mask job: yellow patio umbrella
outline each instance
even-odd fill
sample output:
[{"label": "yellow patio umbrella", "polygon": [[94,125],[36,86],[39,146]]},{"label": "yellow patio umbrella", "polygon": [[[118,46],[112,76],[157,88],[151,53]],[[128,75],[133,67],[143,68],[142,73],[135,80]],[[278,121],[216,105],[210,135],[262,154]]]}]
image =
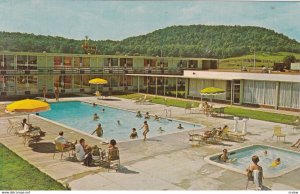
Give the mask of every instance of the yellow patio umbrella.
[{"label": "yellow patio umbrella", "polygon": [[103,85],[108,83],[108,81],[104,79],[100,78],[95,78],[88,81],[90,82],[88,83],[92,84],[97,85],[97,92],[98,90],[98,85]]},{"label": "yellow patio umbrella", "polygon": [[19,112],[28,113],[28,123],[29,121],[29,113],[33,113],[45,111],[50,110],[50,105],[47,103],[40,100],[26,99],[24,100],[16,101],[6,106],[6,111],[13,112]]},{"label": "yellow patio umbrella", "polygon": [[99,78],[95,78],[88,81],[90,82],[88,83],[98,85],[106,84],[109,82],[107,80]]},{"label": "yellow patio umbrella", "polygon": [[224,94],[225,92],[225,90],[220,88],[210,87],[206,87],[208,88],[205,88],[201,90],[200,89],[201,99],[202,102],[202,95],[206,95],[211,96],[210,100],[212,101],[212,96],[217,95]]}]

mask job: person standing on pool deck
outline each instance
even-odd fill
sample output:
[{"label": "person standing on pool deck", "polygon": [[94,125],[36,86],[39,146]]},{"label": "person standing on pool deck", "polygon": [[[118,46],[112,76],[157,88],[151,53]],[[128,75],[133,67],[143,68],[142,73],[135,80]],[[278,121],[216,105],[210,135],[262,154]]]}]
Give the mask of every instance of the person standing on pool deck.
[{"label": "person standing on pool deck", "polygon": [[149,132],[149,124],[148,126],[147,121],[144,121],[144,125],[140,128],[140,131],[143,127],[144,129],[143,133],[144,139],[144,141],[148,138],[146,137],[148,132]]},{"label": "person standing on pool deck", "polygon": [[46,96],[47,92],[45,85],[44,85],[42,90],[43,92],[43,100],[46,100]]},{"label": "person standing on pool deck", "polygon": [[56,100],[57,101],[59,101],[59,91],[58,87],[55,87],[54,92]]},{"label": "person standing on pool deck", "polygon": [[248,181],[254,181],[255,185],[256,185],[258,190],[261,190],[262,188],[262,179],[264,178],[263,173],[263,169],[259,164],[258,166],[259,158],[259,157],[255,155],[253,156],[252,157],[252,162],[246,170],[248,178]]}]

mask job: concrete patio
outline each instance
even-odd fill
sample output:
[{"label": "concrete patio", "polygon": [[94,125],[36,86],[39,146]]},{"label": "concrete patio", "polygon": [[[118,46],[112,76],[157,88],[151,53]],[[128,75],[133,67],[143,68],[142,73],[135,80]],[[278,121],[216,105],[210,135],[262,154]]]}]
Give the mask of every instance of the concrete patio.
[{"label": "concrete patio", "polygon": [[[83,137],[89,145],[97,145],[105,149],[106,145],[101,145],[101,139],[72,130],[47,121],[35,116],[31,116],[30,121],[36,125],[40,126],[46,132],[46,136],[38,143],[24,146],[21,138],[6,132],[9,117],[1,116],[0,121],[0,142],[29,162],[53,178],[64,183],[68,183],[73,190],[244,190],[246,183],[246,176],[238,173],[209,164],[204,161],[205,156],[220,152],[223,148],[231,149],[257,143],[260,144],[270,145],[293,150],[290,146],[299,138],[300,131],[292,131],[292,126],[282,124],[283,132],[287,134],[286,142],[276,142],[276,138],[272,139],[273,129],[274,123],[255,120],[248,120],[248,129],[249,133],[246,137],[246,141],[242,142],[235,142],[223,141],[219,144],[202,144],[198,146],[192,146],[188,140],[188,132],[186,131],[151,138],[147,141],[137,140],[118,143],[121,157],[121,169],[117,172],[113,171],[107,172],[107,169],[96,167],[86,167],[79,163],[65,160],[60,160],[58,155],[53,160],[53,141],[59,131],[64,131],[66,139],[73,140]],[[226,124],[232,128],[234,122],[230,116],[220,117],[208,117],[199,113],[190,113],[183,108],[171,107],[165,107],[164,105],[150,104],[138,105],[131,100],[112,98],[109,100],[98,100],[93,97],[82,97],[78,98],[66,98],[61,101],[77,100],[105,105],[135,111],[141,110],[149,113],[164,116],[164,109],[170,109],[172,118],[200,124],[208,128],[222,126]],[[265,189],[278,190],[285,190],[300,189],[298,178],[299,177],[300,169],[298,169],[279,177],[264,180]],[[17,116],[13,120],[21,120],[22,117]],[[194,131],[199,133],[204,129]]]}]

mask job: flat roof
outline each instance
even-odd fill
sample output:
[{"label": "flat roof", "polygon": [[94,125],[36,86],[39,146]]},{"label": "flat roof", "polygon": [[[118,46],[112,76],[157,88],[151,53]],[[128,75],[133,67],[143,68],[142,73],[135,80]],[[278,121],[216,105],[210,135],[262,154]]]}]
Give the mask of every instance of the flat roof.
[{"label": "flat roof", "polygon": [[113,58],[132,58],[153,59],[158,59],[162,60],[165,59],[184,60],[213,60],[215,61],[219,59],[213,58],[207,58],[183,57],[173,57],[167,56],[163,57],[157,56],[149,56],[141,55],[137,56],[131,55],[107,55],[95,54],[97,55],[92,54],[88,54],[72,53],[61,53],[41,52],[22,52],[4,51],[0,51],[0,55],[17,55],[41,56],[61,56],[80,57],[89,57],[93,58],[94,57]]},{"label": "flat roof", "polygon": [[160,77],[179,78],[183,78],[200,79],[221,80],[248,80],[269,81],[290,82],[296,82],[300,83],[300,75],[283,74],[261,73],[251,73],[223,72],[218,72],[190,70],[184,70],[184,74],[182,75],[166,75],[144,74],[127,74],[125,75],[135,76],[139,76],[143,77],[147,76],[152,77]]}]

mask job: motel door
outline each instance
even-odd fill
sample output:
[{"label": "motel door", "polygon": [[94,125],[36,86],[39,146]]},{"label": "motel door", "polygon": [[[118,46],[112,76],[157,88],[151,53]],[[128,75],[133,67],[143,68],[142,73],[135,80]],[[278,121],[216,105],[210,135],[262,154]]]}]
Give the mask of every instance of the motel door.
[{"label": "motel door", "polygon": [[239,104],[240,102],[240,80],[233,80],[233,86],[232,84],[233,90],[233,103],[235,104]]}]

